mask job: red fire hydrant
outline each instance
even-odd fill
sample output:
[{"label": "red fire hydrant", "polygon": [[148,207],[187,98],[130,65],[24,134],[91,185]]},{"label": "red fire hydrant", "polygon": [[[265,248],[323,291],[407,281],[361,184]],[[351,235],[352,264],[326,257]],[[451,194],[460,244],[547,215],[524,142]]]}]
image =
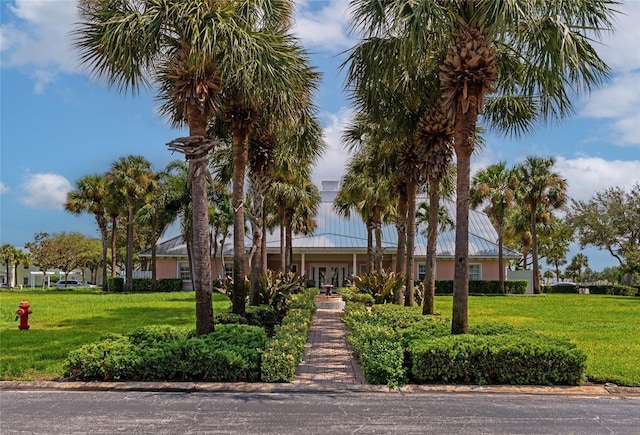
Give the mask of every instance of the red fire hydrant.
[{"label": "red fire hydrant", "polygon": [[29,329],[30,325],[28,323],[28,316],[33,312],[29,309],[30,305],[25,299],[19,304],[19,308],[16,313],[20,319],[19,329],[23,330],[25,329]]}]

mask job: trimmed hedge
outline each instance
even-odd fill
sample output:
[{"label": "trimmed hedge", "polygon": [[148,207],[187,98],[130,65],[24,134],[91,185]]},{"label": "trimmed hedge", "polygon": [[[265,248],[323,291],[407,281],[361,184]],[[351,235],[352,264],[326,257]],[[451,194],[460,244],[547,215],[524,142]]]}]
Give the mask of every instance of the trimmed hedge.
[{"label": "trimmed hedge", "polygon": [[[469,294],[485,295],[492,294],[502,294],[499,289],[499,280],[469,280]],[[528,281],[524,280],[508,280],[504,282],[505,286],[505,294],[525,294],[527,289]],[[436,289],[435,291],[437,295],[453,295],[453,280],[436,280]]]},{"label": "trimmed hedge", "polygon": [[589,289],[589,294],[603,294],[610,295],[631,296],[635,296],[639,294],[638,289],[634,287],[618,284],[611,284],[609,285],[590,285],[585,287]]},{"label": "trimmed hedge", "polygon": [[281,324],[276,327],[274,337],[270,339],[262,355],[261,378],[263,382],[289,382],[293,379],[297,367],[302,360],[309,332],[312,322],[312,317],[316,310],[314,296],[318,293],[318,289],[307,289],[301,293],[292,296],[287,313],[283,319]]},{"label": "trimmed hedge", "polygon": [[411,375],[413,380],[419,383],[507,384],[516,385],[576,385],[585,379],[586,355],[569,343],[540,337],[508,334],[489,336],[459,335],[411,342],[408,351],[411,356]]},{"label": "trimmed hedge", "polygon": [[120,277],[109,277],[107,280],[107,291],[110,292],[116,293],[120,293],[124,292],[124,278]]},{"label": "trimmed hedge", "polygon": [[[161,278],[156,280],[156,288],[158,292],[177,292],[182,291],[182,280],[179,278]],[[150,292],[152,280],[149,278],[134,278],[132,281],[132,293],[139,293]],[[107,292],[120,293],[124,292],[125,287],[124,282],[124,278],[120,277],[109,277],[107,281]]]},{"label": "trimmed hedge", "polygon": [[439,316],[422,316],[419,310],[393,305],[375,305],[369,313],[363,305],[347,302],[343,318],[350,332],[348,340],[354,347],[356,356],[360,359],[366,380],[373,384],[398,385],[409,381],[419,383],[434,382],[473,383],[482,384],[493,383],[516,384],[576,384],[584,379],[586,356],[569,342],[539,336],[505,323],[486,323],[470,325],[468,335],[451,336],[449,319]]},{"label": "trimmed hedge", "polygon": [[192,331],[168,326],[152,326],[138,329],[128,334],[113,334],[103,337],[100,341],[82,347],[70,353],[65,363],[65,376],[87,381],[117,381],[121,380],[140,381],[209,381],[213,382],[256,381],[260,378],[261,351],[266,344],[267,338],[263,328],[247,325],[219,325],[213,333],[200,338],[195,338]]}]

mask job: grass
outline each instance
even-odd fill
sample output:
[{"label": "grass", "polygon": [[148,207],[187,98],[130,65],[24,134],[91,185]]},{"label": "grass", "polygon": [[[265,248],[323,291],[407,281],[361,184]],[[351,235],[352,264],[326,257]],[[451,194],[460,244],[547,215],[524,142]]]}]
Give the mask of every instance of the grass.
[{"label": "grass", "polygon": [[[69,351],[91,342],[108,333],[124,333],[139,327],[152,324],[164,324],[177,326],[192,325],[195,329],[195,301],[193,292],[134,294],[102,294],[100,290],[66,289],[62,290],[9,291],[0,293],[0,380],[51,380],[63,376],[63,363]],[[29,316],[30,330],[19,330],[15,312],[22,299],[28,300],[34,313]],[[214,292],[214,312],[226,311],[231,303],[227,296]]]},{"label": "grass", "polygon": [[[101,294],[98,290],[65,290],[55,291],[12,291],[0,292],[0,379],[43,380],[55,379],[62,376],[64,360],[70,350],[94,341],[106,333],[123,333],[148,324],[195,325],[194,292],[139,294]],[[640,297],[629,297],[598,295],[549,294],[537,296],[469,297],[469,322],[502,321],[546,335],[567,338],[587,354],[587,379],[596,382],[613,382],[620,385],[640,386]],[[15,316],[18,305],[23,298],[30,302],[33,313],[30,317],[31,330],[20,331]],[[452,297],[439,295],[436,299],[436,310],[448,317],[451,313]],[[220,294],[214,294],[214,312],[226,311],[230,305],[229,298]]]},{"label": "grass", "polygon": [[[599,295],[550,294],[533,296],[469,297],[469,323],[492,321],[501,321],[545,335],[566,338],[587,354],[587,380],[593,382],[612,382],[619,385],[640,386],[640,297],[628,297]],[[443,296],[436,298],[436,310],[447,316],[451,316],[452,297]]]}]

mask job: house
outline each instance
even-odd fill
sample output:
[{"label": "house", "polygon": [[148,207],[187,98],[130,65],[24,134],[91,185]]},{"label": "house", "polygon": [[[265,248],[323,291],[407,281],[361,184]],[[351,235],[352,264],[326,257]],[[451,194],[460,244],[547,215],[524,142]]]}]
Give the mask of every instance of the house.
[{"label": "house", "polygon": [[[333,209],[333,201],[338,189],[338,182],[323,182],[322,199],[316,219],[317,227],[314,234],[307,236],[301,235],[293,237],[292,269],[320,287],[324,284],[332,284],[338,288],[345,280],[366,270],[367,250],[367,233],[365,225],[356,212],[349,218],[339,217]],[[497,233],[486,214],[470,209],[469,220],[469,276],[471,280],[497,280],[499,275]],[[176,236],[158,244],[156,253],[157,278],[182,278],[186,289],[191,289],[187,251],[181,236]],[[436,254],[436,280],[452,280],[454,273],[455,230],[439,233]],[[383,267],[394,270],[396,262],[397,232],[394,225],[382,225]],[[218,259],[212,262],[212,276],[217,277],[232,275],[233,251],[232,236],[223,245],[223,263]],[[414,276],[418,279],[423,279],[425,274],[426,239],[423,233],[424,228],[420,227],[416,230],[415,245],[415,265]],[[280,270],[280,253],[279,230],[273,232],[268,234],[266,242],[268,268],[274,270]],[[444,199],[441,204],[446,208],[451,219],[455,221],[455,203]],[[520,258],[520,254],[503,247],[504,261]],[[252,244],[250,233],[245,240],[247,267],[248,272],[248,253]],[[139,253],[141,257],[151,257],[151,249]]]}]

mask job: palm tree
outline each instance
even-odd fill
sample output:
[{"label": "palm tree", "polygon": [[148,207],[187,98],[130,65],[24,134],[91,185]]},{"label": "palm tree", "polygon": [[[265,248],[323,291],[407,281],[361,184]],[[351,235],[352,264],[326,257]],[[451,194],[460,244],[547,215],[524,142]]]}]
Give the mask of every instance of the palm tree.
[{"label": "palm tree", "polygon": [[322,131],[319,123],[312,113],[308,113],[297,122],[292,125],[276,125],[272,128],[262,125],[258,125],[254,132],[250,141],[249,152],[249,186],[252,202],[252,206],[249,215],[252,227],[252,242],[249,304],[254,305],[259,304],[259,286],[266,269],[266,255],[263,237],[265,221],[265,201],[273,182],[277,178],[284,179],[283,174],[298,174],[300,170],[293,170],[294,167],[305,167],[305,175],[325,149],[325,145],[321,137]]},{"label": "palm tree", "polygon": [[528,206],[530,221],[534,291],[535,295],[541,293],[538,258],[538,233],[537,228],[539,211],[539,206],[547,213],[554,209],[564,206],[567,200],[566,190],[567,186],[566,180],[557,173],[551,170],[556,160],[549,158],[530,156],[521,164],[516,167],[517,176],[520,181],[518,192],[519,199]]},{"label": "palm tree", "polygon": [[[452,333],[466,333],[468,329],[468,226],[470,175],[470,159],[475,147],[475,132],[480,114],[487,108],[487,122],[498,130],[518,134],[531,130],[537,120],[561,119],[571,113],[573,91],[588,91],[606,78],[609,69],[597,54],[591,43],[601,32],[611,30],[615,12],[611,3],[598,0],[585,0],[578,2],[543,2],[536,0],[509,0],[500,2],[477,0],[426,0],[411,2],[410,8],[405,1],[352,0],[354,25],[368,38],[390,35],[402,41],[400,53],[414,53],[424,64],[439,63],[444,110],[454,126],[457,166],[456,236]],[[391,57],[377,68],[387,72],[376,72],[378,77],[396,69],[407,57]],[[497,96],[485,103],[485,97],[497,91]]]},{"label": "palm tree", "polygon": [[0,257],[5,264],[6,268],[6,284],[13,288],[13,277],[11,273],[11,263],[15,261],[16,255],[18,254],[18,250],[14,246],[10,244],[4,244],[0,246]]},{"label": "palm tree", "polygon": [[[78,4],[81,20],[75,32],[75,46],[80,50],[82,62],[90,67],[97,76],[124,91],[137,91],[141,85],[157,85],[160,99],[164,101],[161,111],[170,117],[174,126],[188,125],[189,136],[169,143],[171,148],[185,153],[188,161],[193,204],[194,282],[196,293],[196,335],[200,336],[213,331],[213,315],[211,297],[210,241],[208,227],[208,207],[206,183],[210,179],[207,167],[209,151],[218,143],[207,135],[207,124],[211,115],[221,107],[220,95],[225,88],[225,113],[234,125],[234,142],[237,146],[234,185],[234,209],[239,217],[244,213],[242,186],[246,156],[246,140],[252,117],[246,103],[251,102],[250,108],[262,106],[272,108],[274,113],[286,108],[297,109],[298,102],[291,92],[300,88],[289,73],[292,68],[299,72],[301,52],[292,42],[288,32],[292,6],[290,1],[248,0],[237,2],[202,0],[179,2],[171,0],[83,0]],[[238,267],[235,273],[243,273],[243,225],[238,225],[237,244]]]},{"label": "palm tree", "polygon": [[65,206],[65,210],[77,215],[86,212],[93,214],[99,229],[101,237],[103,262],[102,265],[102,291],[107,293],[107,255],[109,242],[109,238],[107,216],[107,205],[109,193],[107,186],[107,180],[105,175],[94,174],[85,176],[78,180],[76,184],[76,189],[68,192]]},{"label": "palm tree", "polygon": [[176,199],[180,197],[180,191],[173,190],[179,182],[171,173],[177,162],[170,162],[165,169],[157,173],[157,188],[148,192],[143,199],[144,205],[136,212],[136,221],[149,227],[147,245],[151,247],[151,291],[156,291],[157,285],[156,255],[157,251],[157,241],[165,232],[168,226],[177,219],[182,204]]},{"label": "palm tree", "polygon": [[504,232],[508,213],[515,205],[515,190],[517,186],[517,179],[513,171],[506,169],[506,162],[501,162],[490,166],[480,171],[474,176],[470,193],[470,204],[474,209],[488,201],[484,211],[489,217],[496,228],[498,235],[498,251],[499,285],[500,292],[504,293],[505,270],[503,256],[503,250]]},{"label": "palm tree", "polygon": [[567,266],[567,270],[575,270],[577,282],[580,283],[582,282],[582,269],[589,267],[588,263],[588,259],[583,253],[577,253],[572,259],[569,266]]},{"label": "palm tree", "polygon": [[113,190],[118,192],[126,198],[127,210],[127,237],[125,290],[130,293],[133,288],[132,276],[133,277],[134,226],[136,207],[143,198],[156,188],[157,183],[156,175],[152,170],[149,162],[143,156],[128,155],[130,156],[123,157],[112,163],[110,172],[107,175],[107,181]]},{"label": "palm tree", "polygon": [[[353,155],[347,166],[347,170],[343,177],[340,189],[334,202],[334,208],[340,215],[348,217],[353,207],[358,211],[367,227],[368,240],[367,259],[369,272],[382,269],[383,252],[382,243],[382,227],[383,223],[390,221],[390,216],[395,214],[395,203],[392,192],[393,180],[387,175],[391,172],[384,168],[386,161],[384,150],[380,148],[373,142]],[[375,245],[371,242],[375,239]]]},{"label": "palm tree", "polygon": [[417,136],[424,153],[429,190],[429,221],[428,228],[425,270],[423,314],[435,314],[435,277],[437,242],[438,235],[441,185],[447,177],[453,156],[453,130],[451,124],[438,105],[433,104],[428,110],[418,125]]},{"label": "palm tree", "polygon": [[18,277],[18,268],[20,264],[21,264],[27,267],[31,265],[32,261],[30,254],[21,250],[17,249],[16,253],[15,253],[13,266],[15,267],[13,272],[16,280],[16,286],[20,285],[17,281]]}]

